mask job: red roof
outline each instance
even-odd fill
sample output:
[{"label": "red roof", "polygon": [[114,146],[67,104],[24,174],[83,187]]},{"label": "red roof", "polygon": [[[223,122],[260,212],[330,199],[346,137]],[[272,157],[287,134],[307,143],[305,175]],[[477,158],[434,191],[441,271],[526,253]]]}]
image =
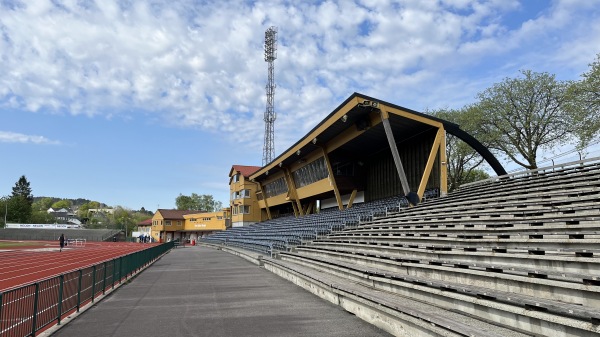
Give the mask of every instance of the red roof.
[{"label": "red roof", "polygon": [[241,174],[245,177],[248,177],[252,174],[259,170],[262,167],[254,166],[234,165],[233,164],[233,169]]},{"label": "red roof", "polygon": [[200,213],[203,211],[195,210],[186,210],[164,209],[158,209],[157,212],[160,212],[164,219],[169,219],[184,220],[183,214],[184,215],[189,214]]},{"label": "red roof", "polygon": [[138,223],[137,225],[140,226],[140,225],[142,226],[146,225],[146,226],[148,225],[152,225],[152,218],[151,218],[144,220]]}]

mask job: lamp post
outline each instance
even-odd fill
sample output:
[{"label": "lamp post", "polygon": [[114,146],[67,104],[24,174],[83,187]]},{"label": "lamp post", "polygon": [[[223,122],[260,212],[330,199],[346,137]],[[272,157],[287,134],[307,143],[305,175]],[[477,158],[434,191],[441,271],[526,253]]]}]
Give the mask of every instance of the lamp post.
[{"label": "lamp post", "polygon": [[5,204],[4,221],[4,228],[6,228],[7,218],[7,210],[8,202],[9,198],[7,197],[2,197],[1,199],[4,203]]}]

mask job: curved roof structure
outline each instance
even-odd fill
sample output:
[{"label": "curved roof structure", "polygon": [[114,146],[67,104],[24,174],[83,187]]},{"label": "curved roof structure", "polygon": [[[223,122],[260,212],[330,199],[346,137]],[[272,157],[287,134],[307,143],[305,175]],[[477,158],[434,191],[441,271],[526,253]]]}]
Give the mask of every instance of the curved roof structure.
[{"label": "curved roof structure", "polygon": [[[261,208],[268,210],[271,206],[294,202],[294,212],[302,213],[302,208],[309,208],[302,202],[335,196],[339,209],[343,208],[343,196],[350,196],[350,204],[357,193],[364,192],[364,199],[374,199],[400,193],[417,202],[422,198],[425,190],[432,187],[439,188],[442,195],[447,191],[446,155],[446,133],[454,135],[465,142],[480,154],[498,175],[506,174],[504,168],[489,150],[457,124],[355,92],[305,135],[271,162],[250,174],[250,180],[257,182],[263,190]],[[308,164],[323,160],[312,166]]]}]

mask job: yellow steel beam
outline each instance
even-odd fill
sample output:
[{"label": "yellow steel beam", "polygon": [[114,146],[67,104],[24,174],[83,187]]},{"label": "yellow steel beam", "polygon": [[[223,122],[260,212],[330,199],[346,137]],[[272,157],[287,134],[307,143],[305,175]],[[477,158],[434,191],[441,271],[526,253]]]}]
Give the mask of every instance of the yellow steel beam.
[{"label": "yellow steel beam", "polygon": [[349,199],[348,206],[347,204],[346,209],[351,208],[353,204],[353,202],[355,198],[357,193],[357,189],[354,189],[351,194]]},{"label": "yellow steel beam", "polygon": [[259,190],[263,197],[263,200],[265,204],[265,208],[267,216],[267,219],[269,220],[273,219],[271,217],[270,210],[269,208],[266,194],[264,192],[262,184],[259,182],[255,182],[257,185]]},{"label": "yellow steel beam", "polygon": [[396,115],[422,123],[433,126],[437,128],[443,128],[443,124],[439,122],[429,119],[425,117],[419,116],[413,113],[405,111],[395,108],[379,104],[379,108],[383,114],[392,114]]},{"label": "yellow steel beam", "polygon": [[343,210],[343,205],[341,196],[337,187],[330,161],[327,154],[327,150],[326,147],[322,146],[321,149],[323,153],[323,156],[325,160],[328,171],[329,177],[330,182],[333,188],[339,210]]},{"label": "yellow steel beam", "polygon": [[439,127],[435,138],[426,164],[424,172],[421,179],[417,193],[420,199],[422,199],[427,183],[431,174],[434,163],[438,153],[440,149],[441,142],[444,134],[446,133],[442,126],[440,129]]},{"label": "yellow steel beam", "polygon": [[[332,125],[337,122],[340,118],[346,114],[358,104],[358,98],[354,98],[345,105],[338,110],[332,117],[327,120],[320,126],[312,132],[306,136],[292,148],[279,157],[283,158],[287,158],[295,154],[296,152],[309,143],[320,134],[327,129]],[[275,167],[279,163],[274,161],[273,162],[262,168],[258,171],[252,174],[249,178],[255,178],[263,174],[267,171]]]},{"label": "yellow steel beam", "polygon": [[304,215],[303,212],[301,204],[299,199],[294,181],[290,171],[287,167],[283,167],[284,173],[284,175],[287,181],[288,187],[288,193],[289,197],[297,203],[298,210],[300,215]]}]

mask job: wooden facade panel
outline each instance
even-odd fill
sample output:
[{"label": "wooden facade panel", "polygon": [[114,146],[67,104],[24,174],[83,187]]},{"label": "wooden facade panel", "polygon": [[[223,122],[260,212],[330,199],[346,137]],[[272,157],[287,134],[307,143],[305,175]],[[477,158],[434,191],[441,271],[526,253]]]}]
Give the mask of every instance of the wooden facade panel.
[{"label": "wooden facade panel", "polygon": [[309,185],[297,189],[298,198],[302,199],[306,198],[323,193],[333,191],[333,188],[329,180],[329,178],[325,178]]}]

